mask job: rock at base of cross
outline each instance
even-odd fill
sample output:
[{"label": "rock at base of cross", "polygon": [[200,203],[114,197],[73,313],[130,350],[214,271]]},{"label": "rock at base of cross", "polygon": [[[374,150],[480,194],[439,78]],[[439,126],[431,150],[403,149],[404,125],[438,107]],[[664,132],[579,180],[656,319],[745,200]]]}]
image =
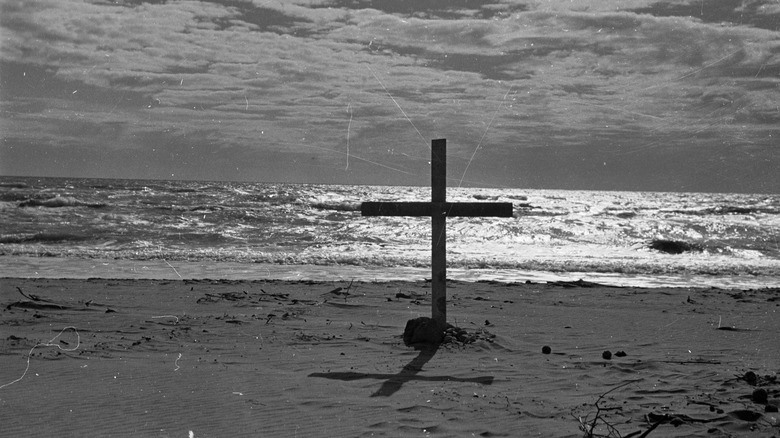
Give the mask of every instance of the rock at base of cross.
[{"label": "rock at base of cross", "polygon": [[436,345],[441,344],[444,338],[444,333],[450,324],[441,325],[431,318],[427,317],[418,317],[407,321],[403,336],[404,343],[407,345],[420,344],[427,344]]},{"label": "rock at base of cross", "polygon": [[496,336],[483,328],[478,329],[475,333],[470,333],[463,329],[447,323],[442,326],[430,317],[418,317],[407,322],[404,332],[403,338],[405,345],[425,348],[428,346],[437,346],[443,344],[451,344],[464,345],[473,343],[479,341],[484,341],[489,343],[493,343]]}]

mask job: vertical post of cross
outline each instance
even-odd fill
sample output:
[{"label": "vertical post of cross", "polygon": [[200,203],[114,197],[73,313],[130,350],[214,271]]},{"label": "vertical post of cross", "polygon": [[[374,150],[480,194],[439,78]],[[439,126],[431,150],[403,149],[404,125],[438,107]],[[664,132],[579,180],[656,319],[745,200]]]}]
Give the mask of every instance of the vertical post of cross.
[{"label": "vertical post of cross", "polygon": [[446,218],[447,214],[446,205],[446,139],[437,139],[432,141],[432,156],[431,171],[432,193],[432,207],[431,211],[432,221],[432,318],[441,327],[446,326]]}]

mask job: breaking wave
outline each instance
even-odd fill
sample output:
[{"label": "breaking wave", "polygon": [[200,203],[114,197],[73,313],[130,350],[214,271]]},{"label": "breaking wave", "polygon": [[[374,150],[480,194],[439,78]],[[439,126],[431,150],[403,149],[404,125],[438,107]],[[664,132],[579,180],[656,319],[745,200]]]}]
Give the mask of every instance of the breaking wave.
[{"label": "breaking wave", "polygon": [[22,201],[19,205],[19,207],[46,207],[50,208],[67,207],[81,207],[100,208],[104,208],[109,205],[105,203],[87,203],[70,196],[53,196],[55,197],[44,199],[39,199],[35,198]]}]

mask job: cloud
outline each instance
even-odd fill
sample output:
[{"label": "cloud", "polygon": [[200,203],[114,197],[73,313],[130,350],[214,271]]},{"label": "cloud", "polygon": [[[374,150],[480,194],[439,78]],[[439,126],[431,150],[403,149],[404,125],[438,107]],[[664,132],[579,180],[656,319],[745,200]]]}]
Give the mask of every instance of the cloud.
[{"label": "cloud", "polygon": [[[91,148],[107,163],[136,154],[140,176],[176,167],[176,174],[202,178],[205,170],[184,171],[210,150],[220,151],[211,179],[247,177],[230,169],[271,156],[288,169],[279,175],[344,182],[410,181],[408,173],[425,172],[430,138],[448,137],[453,173],[469,169],[465,179],[491,185],[551,184],[554,178],[539,176],[519,180],[507,162],[513,159],[533,159],[550,164],[529,169],[557,175],[562,161],[600,156],[602,167],[577,173],[573,167],[569,185],[603,181],[603,162],[610,157],[621,165],[611,175],[629,175],[642,168],[641,163],[659,162],[672,152],[689,161],[709,154],[724,158],[717,163],[726,172],[728,160],[740,164],[743,156],[778,164],[773,151],[780,131],[780,41],[777,34],[778,11],[774,2],[744,1],[740,6],[730,2],[581,1],[427,2],[423,9],[415,1],[157,1],[77,2],[64,0],[6,0],[0,7],[4,157],[25,158],[9,151],[9,144]],[[142,164],[152,149],[174,151],[181,159]],[[672,180],[649,168],[646,185],[656,187]],[[714,179],[698,175],[678,186],[706,188]],[[356,163],[346,171],[347,146]],[[0,172],[11,172],[16,164],[1,164]],[[260,173],[271,176],[276,169],[264,168]]]}]

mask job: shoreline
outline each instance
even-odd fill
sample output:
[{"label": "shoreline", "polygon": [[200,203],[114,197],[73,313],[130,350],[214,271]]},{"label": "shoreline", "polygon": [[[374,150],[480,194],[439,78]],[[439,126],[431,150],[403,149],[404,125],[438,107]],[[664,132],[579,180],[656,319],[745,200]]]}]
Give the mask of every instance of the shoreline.
[{"label": "shoreline", "polygon": [[[63,278],[84,279],[93,278],[116,279],[157,279],[161,280],[192,279],[321,281],[346,281],[357,279],[386,282],[393,281],[420,281],[431,278],[430,268],[340,265],[291,265],[260,263],[196,261],[168,261],[164,259],[133,260],[123,259],[89,259],[66,257],[40,257],[0,255],[0,277],[15,278]],[[509,284],[530,282],[535,283],[582,280],[614,287],[666,288],[713,288],[733,290],[780,288],[780,278],[773,276],[730,276],[663,274],[652,275],[588,272],[565,272],[448,268],[447,279],[472,282],[487,281],[496,281]]]},{"label": "shoreline", "polygon": [[[4,410],[4,431],[12,435],[257,436],[389,436],[429,434],[440,436],[582,436],[582,427],[596,421],[596,433],[607,434],[607,423],[624,435],[656,428],[649,436],[730,436],[751,430],[767,436],[780,433],[780,387],[776,333],[780,332],[780,295],[777,290],[740,291],[704,288],[693,289],[614,287],[584,283],[539,284],[448,281],[448,321],[478,336],[474,343],[446,344],[434,350],[416,350],[403,344],[402,335],[407,319],[430,315],[430,284],[424,281],[371,281],[36,279],[2,278],[0,282],[0,404]],[[764,389],[767,401],[754,401],[753,392]]]}]

